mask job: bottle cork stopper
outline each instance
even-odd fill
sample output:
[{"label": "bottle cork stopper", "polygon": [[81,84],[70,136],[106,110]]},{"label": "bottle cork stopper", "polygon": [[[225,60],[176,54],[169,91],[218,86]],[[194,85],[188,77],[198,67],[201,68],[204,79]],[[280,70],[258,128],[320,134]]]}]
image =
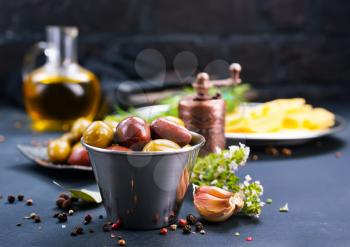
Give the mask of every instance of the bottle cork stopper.
[{"label": "bottle cork stopper", "polygon": [[197,93],[197,98],[200,99],[205,99],[209,97],[209,90],[212,86],[212,84],[209,79],[209,75],[206,73],[202,72],[202,73],[197,74],[196,82],[193,85],[193,86]]},{"label": "bottle cork stopper", "polygon": [[234,84],[238,84],[241,83],[240,73],[242,69],[241,65],[237,63],[232,63],[229,67],[230,72],[232,80],[233,80]]}]

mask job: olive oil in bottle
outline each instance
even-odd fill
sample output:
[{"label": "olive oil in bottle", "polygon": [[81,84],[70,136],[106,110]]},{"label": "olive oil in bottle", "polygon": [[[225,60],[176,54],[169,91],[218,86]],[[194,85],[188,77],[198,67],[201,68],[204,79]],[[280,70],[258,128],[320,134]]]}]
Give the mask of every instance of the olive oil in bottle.
[{"label": "olive oil in bottle", "polygon": [[[28,113],[32,120],[33,129],[38,131],[55,130],[67,130],[77,118],[84,117],[92,120],[97,112],[100,96],[100,89],[99,82],[94,74],[78,65],[76,61],[75,41],[77,34],[76,28],[68,28],[50,27],[47,29],[48,41],[43,48],[47,57],[47,62],[42,67],[24,73],[24,79],[23,90],[25,106]],[[27,57],[27,63],[26,67],[31,67],[29,64],[34,62],[35,58]]]}]

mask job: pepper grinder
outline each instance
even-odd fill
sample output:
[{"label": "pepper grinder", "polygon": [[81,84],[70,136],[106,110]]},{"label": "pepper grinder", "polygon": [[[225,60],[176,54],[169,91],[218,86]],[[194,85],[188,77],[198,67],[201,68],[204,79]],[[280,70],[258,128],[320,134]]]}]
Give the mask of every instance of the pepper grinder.
[{"label": "pepper grinder", "polygon": [[191,86],[196,90],[197,94],[193,96],[185,96],[179,103],[179,116],[184,122],[186,127],[190,130],[198,133],[204,136],[206,140],[206,143],[200,151],[199,155],[204,156],[209,153],[216,152],[225,148],[226,142],[224,129],[225,125],[225,102],[219,93],[212,96],[209,93],[210,88],[214,86],[218,87],[229,86],[233,86],[239,84],[241,81],[240,77],[241,67],[238,63],[232,63],[229,68],[231,77],[223,80],[214,80],[210,81],[207,73],[198,73],[195,83]]}]

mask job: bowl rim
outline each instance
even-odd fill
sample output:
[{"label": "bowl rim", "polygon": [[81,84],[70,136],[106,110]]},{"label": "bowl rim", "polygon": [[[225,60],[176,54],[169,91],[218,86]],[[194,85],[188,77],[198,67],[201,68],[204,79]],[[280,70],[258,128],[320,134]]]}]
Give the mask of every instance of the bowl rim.
[{"label": "bowl rim", "polygon": [[89,150],[93,150],[100,153],[113,154],[131,155],[140,156],[157,156],[162,155],[177,154],[189,152],[194,150],[199,149],[203,146],[204,146],[206,140],[205,140],[204,136],[201,135],[197,133],[190,131],[192,138],[195,137],[199,138],[199,142],[196,144],[192,146],[187,148],[183,148],[173,151],[165,151],[153,152],[135,151],[131,151],[133,150],[127,151],[111,150],[103,148],[95,147],[85,143],[82,137],[80,141],[83,146]]}]

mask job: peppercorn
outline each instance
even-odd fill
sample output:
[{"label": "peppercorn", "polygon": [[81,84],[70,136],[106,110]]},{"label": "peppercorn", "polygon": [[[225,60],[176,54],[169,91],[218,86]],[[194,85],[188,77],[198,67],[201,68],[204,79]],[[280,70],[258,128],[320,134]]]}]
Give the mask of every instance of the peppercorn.
[{"label": "peppercorn", "polygon": [[33,200],[32,199],[28,199],[26,202],[27,207],[28,206],[32,206],[33,204]]},{"label": "peppercorn", "polygon": [[99,219],[103,219],[103,215],[99,215]]},{"label": "peppercorn", "polygon": [[185,227],[183,226],[187,225],[187,221],[184,219],[180,219],[178,222],[178,226],[181,227]]},{"label": "peppercorn", "polygon": [[83,234],[83,228],[81,227],[77,227],[75,228],[77,233],[78,234]]},{"label": "peppercorn", "polygon": [[121,246],[125,246],[126,245],[126,241],[124,239],[120,239],[119,241],[118,239],[118,245]]},{"label": "peppercorn", "polygon": [[16,226],[19,227],[23,224],[20,223],[17,223]]},{"label": "peppercorn", "polygon": [[62,208],[62,206],[66,199],[60,197],[60,199],[59,197],[56,201],[56,204],[58,208]]},{"label": "peppercorn", "polygon": [[68,213],[71,217],[74,213],[74,210],[70,209],[68,212]]},{"label": "peppercorn", "polygon": [[196,223],[197,219],[194,215],[190,214],[188,214],[186,218],[187,221],[189,225],[194,225]]},{"label": "peppercorn", "polygon": [[253,239],[253,237],[251,236],[249,236],[244,239],[247,241],[252,241]]},{"label": "peppercorn", "polygon": [[24,197],[24,196],[25,195],[21,194],[17,196],[18,201],[23,201]]},{"label": "peppercorn", "polygon": [[190,225],[185,225],[183,228],[183,232],[184,234],[188,234],[191,233],[192,230]]},{"label": "peppercorn", "polygon": [[57,219],[60,220],[58,221],[62,223],[67,221],[67,214],[65,213],[60,213],[57,217]]},{"label": "peppercorn", "polygon": [[59,196],[59,198],[62,198],[66,200],[70,199],[70,196],[64,193],[61,193]]},{"label": "peppercorn", "polygon": [[160,234],[162,235],[166,235],[168,231],[167,228],[163,228],[161,229],[160,230]]},{"label": "peppercorn", "polygon": [[7,199],[8,201],[8,203],[13,204],[15,201],[15,197],[13,195],[9,195]]},{"label": "peppercorn", "polygon": [[40,216],[36,215],[35,215],[33,219],[34,221],[34,223],[40,223],[41,221],[41,220]]},{"label": "peppercorn", "polygon": [[58,212],[57,212],[52,216],[55,218],[57,218],[60,213]]},{"label": "peppercorn", "polygon": [[89,233],[94,233],[94,230],[93,229],[89,229]]},{"label": "peppercorn", "polygon": [[110,225],[107,223],[103,225],[103,231],[106,232],[110,232],[112,228],[111,229],[111,225]]},{"label": "peppercorn", "polygon": [[30,216],[31,219],[33,219],[38,215],[35,213],[31,213]]},{"label": "peppercorn", "polygon": [[204,229],[203,224],[201,222],[197,222],[195,225],[195,229],[198,233],[199,232]]},{"label": "peppercorn", "polygon": [[89,214],[87,214],[84,218],[85,222],[83,223],[88,224],[91,222],[92,218],[93,217]]},{"label": "peppercorn", "polygon": [[115,230],[119,229],[121,225],[121,220],[119,219],[113,224],[112,225],[112,229]]},{"label": "peppercorn", "polygon": [[200,232],[200,234],[204,235],[205,234],[206,234],[205,230],[202,229]]},{"label": "peppercorn", "polygon": [[62,204],[62,209],[66,211],[69,211],[71,208],[72,207],[72,203],[70,199],[65,200]]},{"label": "peppercorn", "polygon": [[74,230],[72,231],[71,231],[70,235],[73,236],[77,236],[77,234]]}]

